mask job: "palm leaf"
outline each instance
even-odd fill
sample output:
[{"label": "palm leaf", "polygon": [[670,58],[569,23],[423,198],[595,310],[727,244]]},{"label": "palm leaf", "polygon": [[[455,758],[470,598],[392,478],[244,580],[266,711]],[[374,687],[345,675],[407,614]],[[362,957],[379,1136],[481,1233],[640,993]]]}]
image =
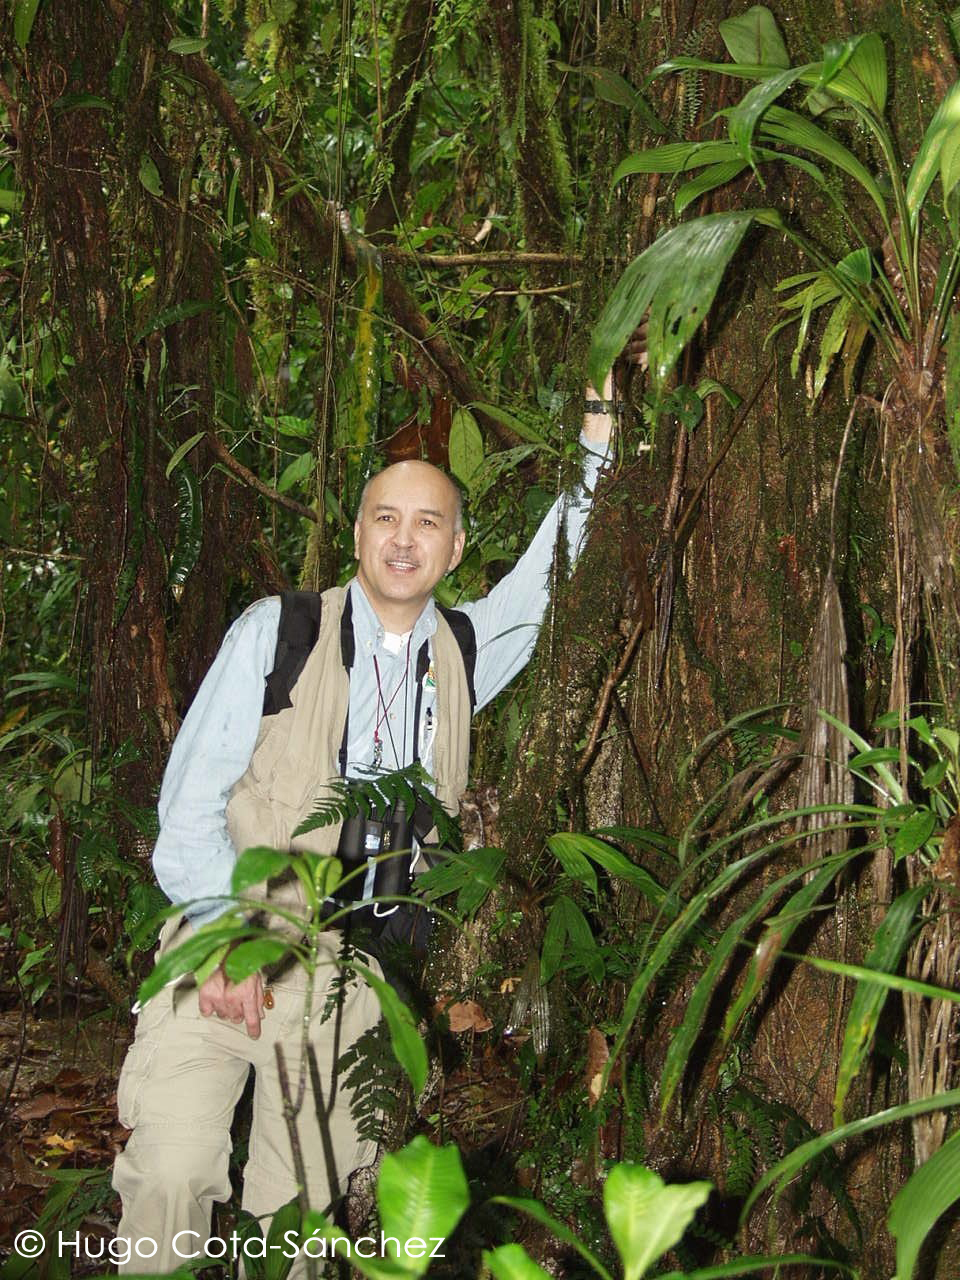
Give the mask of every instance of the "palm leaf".
[{"label": "palm leaf", "polygon": [[694,201],[707,192],[727,184],[742,173],[748,166],[746,161],[737,159],[709,166],[700,175],[682,185],[676,194],[674,208],[678,217]]},{"label": "palm leaf", "polygon": [[924,1240],[938,1218],[960,1198],[960,1133],[956,1133],[914,1173],[892,1202],[888,1218],[889,1231],[897,1239],[896,1259],[897,1269],[893,1280],[912,1280],[917,1259]]},{"label": "palm leaf", "polygon": [[784,70],[755,86],[742,99],[736,106],[728,111],[728,133],[741,158],[753,165],[752,143],[754,134],[762,117],[775,101],[784,93],[809,69],[804,66]]},{"label": "palm leaf", "polygon": [[[681,1025],[671,1038],[661,1079],[661,1115],[666,1112],[685,1071],[718,982],[730,958],[744,943],[747,931],[785,887],[807,872],[805,866],[794,869],[767,887],[749,909],[731,923],[713,948],[708,965],[690,997]],[[792,906],[794,914],[789,926],[790,934],[801,922],[813,901],[824,891],[839,870],[838,859],[833,859],[814,880],[793,897],[782,915],[788,916]],[[755,954],[744,990],[734,1009],[729,1012],[723,1038],[728,1039],[748,1002],[754,998],[769,967],[765,962],[762,975]],[[781,947],[787,939],[781,931]],[[804,899],[802,907],[798,899],[801,895]]]},{"label": "palm leaf", "polygon": [[864,107],[879,120],[885,111],[888,88],[886,57],[882,39],[877,33],[869,33],[844,42],[839,56],[825,56],[815,88],[823,89],[856,107]]},{"label": "palm leaf", "polygon": [[[943,159],[948,161],[960,132],[960,81],[956,81],[950,88],[930,121],[908,177],[906,188],[906,204],[911,223],[911,228],[915,227],[917,219],[930,187]],[[950,175],[945,175],[945,180],[952,180],[952,170]]]},{"label": "palm leaf", "polygon": [[692,169],[728,162],[736,158],[738,152],[730,141],[712,141],[703,143],[672,143],[647,149],[624,159],[614,172],[610,185],[615,186],[625,177],[641,173],[667,173],[676,174]]},{"label": "palm leaf", "polygon": [[748,1197],[741,1214],[741,1224],[746,1220],[758,1198],[772,1186],[776,1186],[778,1195],[786,1185],[807,1163],[838,1143],[881,1127],[934,1111],[960,1105],[960,1089],[953,1089],[944,1093],[898,1105],[849,1123],[812,1139],[795,1148],[762,1175]]},{"label": "palm leaf", "polygon": [[[887,996],[887,989],[876,984],[861,983],[857,987],[848,1014],[838,1070],[834,1101],[834,1124],[841,1123],[844,1102],[850,1087],[868,1055]],[[890,971],[898,965],[911,935],[917,909],[928,889],[925,883],[905,891],[892,903],[875,935],[873,948],[865,960],[866,967]]]},{"label": "palm leaf", "polygon": [[[800,148],[811,153],[853,178],[868,194],[880,213],[886,227],[888,224],[887,203],[877,183],[869,171],[852,152],[819,126],[799,113],[773,104],[762,119],[761,136],[772,141]],[[790,160],[789,155],[783,154],[783,160]]]},{"label": "palm leaf", "polygon": [[599,1259],[567,1225],[558,1219],[553,1217],[539,1201],[533,1199],[498,1195],[492,1198],[492,1203],[501,1204],[525,1213],[546,1228],[559,1240],[577,1251],[599,1276],[604,1280],[612,1280],[611,1275]]},{"label": "palm leaf", "polygon": [[708,215],[667,231],[629,265],[617,283],[597,322],[588,362],[589,375],[595,386],[602,386],[609,369],[629,337],[648,311],[648,355],[651,374],[656,386],[661,389],[683,350],[707,315],[728,264],[754,221],[780,219],[773,209]]}]

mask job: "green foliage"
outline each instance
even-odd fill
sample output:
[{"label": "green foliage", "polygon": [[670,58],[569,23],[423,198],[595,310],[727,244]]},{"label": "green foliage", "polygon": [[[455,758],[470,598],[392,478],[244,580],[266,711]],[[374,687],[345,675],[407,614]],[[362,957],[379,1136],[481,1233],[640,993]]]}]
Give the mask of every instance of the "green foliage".
[{"label": "green foliage", "polygon": [[893,1200],[888,1217],[889,1231],[897,1239],[896,1270],[895,1280],[912,1280],[923,1242],[941,1215],[960,1198],[960,1133],[954,1133],[935,1154],[915,1171]]},{"label": "green foliage", "polygon": [[[759,5],[719,26],[733,61],[719,64],[684,56],[658,66],[655,75],[694,69],[702,73],[725,74],[757,82],[734,107],[725,111],[727,141],[664,144],[624,160],[613,177],[616,183],[634,173],[697,174],[677,188],[676,213],[751,168],[761,180],[764,167],[772,165],[795,168],[835,210],[853,247],[834,263],[793,217],[784,217],[775,209],[738,209],[726,214],[704,214],[664,234],[628,267],[608,299],[594,333],[589,369],[595,383],[606,374],[620,344],[650,309],[649,356],[653,382],[661,388],[712,305],[719,285],[751,222],[783,232],[812,263],[813,270],[780,282],[779,288],[796,290],[783,304],[800,322],[794,369],[806,343],[813,314],[829,308],[821,339],[812,395],[819,397],[834,359],[842,352],[849,375],[869,334],[895,366],[902,354],[901,340],[924,341],[925,361],[933,363],[941,344],[960,265],[960,234],[956,190],[959,179],[957,106],[960,86],[952,86],[933,116],[906,180],[887,118],[887,66],[883,42],[875,33],[829,43],[820,62],[791,66],[775,20],[766,8]],[[895,267],[888,270],[861,225],[856,199],[839,200],[831,177],[836,173],[850,179],[878,213]],[[880,180],[830,127],[837,106],[843,106],[871,138],[883,162]],[[931,251],[940,255],[939,279],[928,299],[920,276],[922,256]],[[928,195],[938,174],[945,218],[927,207]],[[798,110],[778,104],[800,85],[807,90]]]}]

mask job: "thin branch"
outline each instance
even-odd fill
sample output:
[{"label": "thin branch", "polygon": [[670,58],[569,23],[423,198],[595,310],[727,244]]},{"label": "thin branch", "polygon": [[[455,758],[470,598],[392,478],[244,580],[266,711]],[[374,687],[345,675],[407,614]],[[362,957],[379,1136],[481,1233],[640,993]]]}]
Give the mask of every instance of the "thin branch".
[{"label": "thin branch", "polygon": [[[286,205],[307,246],[318,257],[330,259],[337,239],[346,264],[356,271],[362,237],[343,230],[338,209],[330,201],[319,207],[298,175],[265,136],[245,115],[216,71],[199,55],[186,55],[180,61],[182,68],[192,76],[226,126],[237,146],[270,172],[278,192],[284,193]],[[437,333],[435,324],[426,317],[404,283],[390,269],[384,268],[382,281],[384,303],[412,339],[443,374],[459,404],[467,404],[481,399],[469,370],[448,342]],[[507,447],[517,444],[517,438],[501,423],[478,413],[491,435]]]},{"label": "thin branch", "polygon": [[774,368],[772,361],[761,376],[746,402],[742,405],[726,439],[709,463],[685,509],[676,527],[674,538],[674,547],[680,547],[688,526],[692,520],[707,486],[724,459],[755,405]]},{"label": "thin branch", "polygon": [[649,627],[649,619],[644,612],[631,633],[618,662],[609,672],[600,693],[597,708],[586,747],[580,757],[576,767],[577,776],[582,776],[586,771],[594,754],[610,703],[617,686],[627,671],[642,636]]},{"label": "thin branch", "polygon": [[537,265],[578,266],[583,264],[583,255],[552,252],[483,251],[456,253],[425,253],[397,247],[382,247],[380,251],[382,259],[386,261],[441,268],[488,266],[519,267]]},{"label": "thin branch", "polygon": [[221,462],[241,481],[272,502],[310,521],[319,522],[319,517],[316,511],[273,489],[260,480],[255,474],[236,459],[213,432],[208,432],[204,439]]}]

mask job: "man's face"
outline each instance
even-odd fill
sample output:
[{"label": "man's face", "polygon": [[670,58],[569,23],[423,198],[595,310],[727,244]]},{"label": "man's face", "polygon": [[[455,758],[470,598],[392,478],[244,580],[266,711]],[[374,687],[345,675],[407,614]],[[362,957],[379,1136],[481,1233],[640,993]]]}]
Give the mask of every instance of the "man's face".
[{"label": "man's face", "polygon": [[456,531],[456,496],[451,481],[438,469],[423,462],[403,462],[387,468],[371,481],[362,509],[355,524],[355,554],[359,562],[358,579],[385,629],[402,634],[411,628],[441,578],[461,560],[465,533]]}]

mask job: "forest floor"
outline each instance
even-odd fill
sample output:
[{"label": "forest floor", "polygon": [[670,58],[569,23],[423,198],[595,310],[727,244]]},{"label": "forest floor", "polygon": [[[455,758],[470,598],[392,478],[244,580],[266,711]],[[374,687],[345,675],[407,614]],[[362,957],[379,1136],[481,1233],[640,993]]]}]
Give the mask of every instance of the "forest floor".
[{"label": "forest floor", "polygon": [[[44,1226],[53,1211],[58,1226],[94,1238],[114,1235],[120,1204],[110,1186],[110,1168],[127,1132],[116,1119],[116,1080],[130,1033],[130,1020],[122,1010],[104,1007],[102,997],[82,995],[61,1002],[44,999],[36,1008],[24,1010],[0,991],[0,1233],[0,1255],[9,1256],[17,1232]],[[104,1266],[74,1267],[74,1274]]]}]

